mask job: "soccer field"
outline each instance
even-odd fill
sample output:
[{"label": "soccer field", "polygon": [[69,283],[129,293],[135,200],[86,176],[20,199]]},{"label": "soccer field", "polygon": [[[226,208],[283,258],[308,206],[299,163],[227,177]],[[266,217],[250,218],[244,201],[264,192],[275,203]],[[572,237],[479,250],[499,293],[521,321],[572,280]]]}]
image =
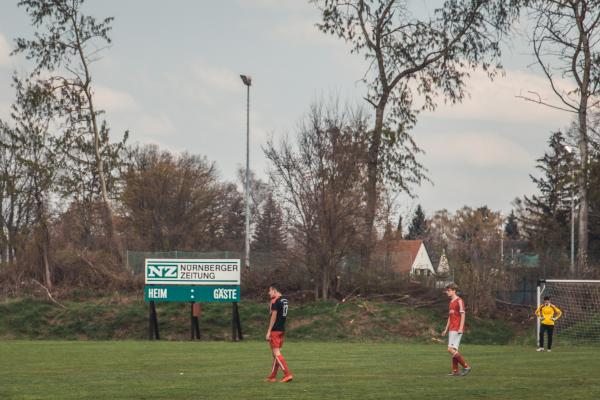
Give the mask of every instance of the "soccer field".
[{"label": "soccer field", "polygon": [[0,346],[0,399],[339,399],[536,399],[543,398],[566,399],[600,399],[600,348],[558,347],[551,353],[537,353],[530,347],[464,345],[463,353],[474,369],[467,377],[448,377],[449,361],[444,345],[431,345],[380,343],[287,342],[283,350],[296,379],[288,384],[262,382],[269,371],[271,360],[267,343],[252,341],[235,343],[223,342],[153,342],[33,341],[1,341]]}]

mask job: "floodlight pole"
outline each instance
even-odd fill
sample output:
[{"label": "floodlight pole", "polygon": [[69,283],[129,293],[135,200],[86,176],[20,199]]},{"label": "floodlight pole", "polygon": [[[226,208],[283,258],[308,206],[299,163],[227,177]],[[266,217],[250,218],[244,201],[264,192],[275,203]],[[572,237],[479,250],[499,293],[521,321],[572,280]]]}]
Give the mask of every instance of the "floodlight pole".
[{"label": "floodlight pole", "polygon": [[245,183],[245,243],[244,262],[244,266],[247,270],[250,265],[250,241],[249,236],[250,226],[249,219],[250,215],[249,200],[249,182],[250,176],[249,171],[249,135],[250,131],[249,124],[249,109],[250,95],[251,77],[246,75],[240,75],[241,78],[244,84],[247,88],[247,105],[246,138],[246,160]]}]

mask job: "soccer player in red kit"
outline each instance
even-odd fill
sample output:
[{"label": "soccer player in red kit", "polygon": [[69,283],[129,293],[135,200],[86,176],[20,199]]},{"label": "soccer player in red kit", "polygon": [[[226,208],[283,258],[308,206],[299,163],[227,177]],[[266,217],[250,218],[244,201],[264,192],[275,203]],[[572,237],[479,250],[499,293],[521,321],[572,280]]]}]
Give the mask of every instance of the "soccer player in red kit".
[{"label": "soccer player in red kit", "polygon": [[[445,336],[447,332],[449,336],[448,351],[452,356],[452,371],[448,374],[451,376],[463,376],[467,374],[471,371],[471,368],[465,360],[458,350],[464,329],[465,319],[465,308],[463,300],[457,296],[458,286],[454,283],[450,283],[445,287],[448,297],[450,297],[449,314],[446,326],[441,336]],[[462,373],[459,373],[458,365],[460,364],[463,368]]]},{"label": "soccer player in red kit", "polygon": [[285,323],[288,311],[288,301],[282,295],[277,284],[274,283],[269,286],[269,294],[271,299],[270,306],[270,317],[269,326],[266,335],[266,340],[269,341],[273,356],[272,373],[268,376],[267,381],[272,382],[276,382],[277,371],[280,367],[285,375],[279,382],[290,382],[293,378],[292,374],[288,367],[285,359],[279,350],[283,347],[285,328]]}]

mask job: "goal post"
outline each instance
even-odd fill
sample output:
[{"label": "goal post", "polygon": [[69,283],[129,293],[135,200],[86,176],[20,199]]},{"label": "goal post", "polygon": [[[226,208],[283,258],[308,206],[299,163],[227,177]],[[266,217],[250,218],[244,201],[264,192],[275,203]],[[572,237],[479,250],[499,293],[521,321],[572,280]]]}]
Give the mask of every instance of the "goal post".
[{"label": "goal post", "polygon": [[[600,344],[600,280],[552,279],[538,280],[537,291],[537,308],[541,305],[545,296],[550,296],[552,303],[562,311],[562,316],[556,325],[555,330],[556,339],[562,343],[575,344]],[[539,346],[540,320],[536,317],[536,341]]]}]

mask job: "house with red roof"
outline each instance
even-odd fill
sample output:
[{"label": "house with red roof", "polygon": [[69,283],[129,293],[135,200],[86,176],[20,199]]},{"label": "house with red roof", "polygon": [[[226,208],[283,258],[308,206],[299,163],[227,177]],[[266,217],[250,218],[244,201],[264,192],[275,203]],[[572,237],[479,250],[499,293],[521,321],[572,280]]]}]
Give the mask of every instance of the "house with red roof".
[{"label": "house with red roof", "polygon": [[397,240],[390,244],[389,253],[391,258],[390,263],[394,271],[399,273],[408,274],[415,276],[431,276],[436,274],[424,244],[422,240]]}]

